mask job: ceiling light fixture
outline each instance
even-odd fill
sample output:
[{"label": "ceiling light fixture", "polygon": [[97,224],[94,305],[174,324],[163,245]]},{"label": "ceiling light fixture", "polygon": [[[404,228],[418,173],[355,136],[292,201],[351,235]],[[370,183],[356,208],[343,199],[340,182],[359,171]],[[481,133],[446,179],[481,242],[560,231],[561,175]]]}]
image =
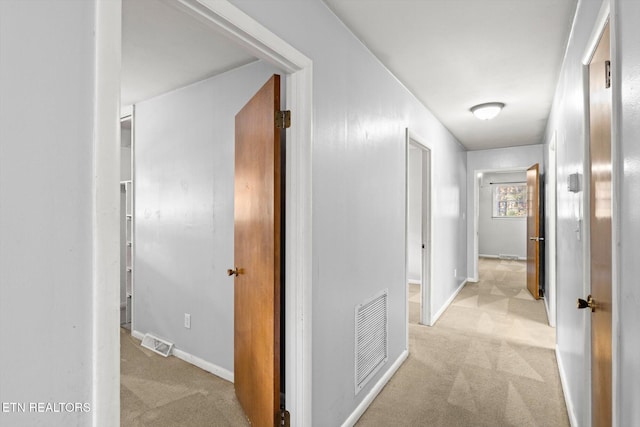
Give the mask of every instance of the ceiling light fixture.
[{"label": "ceiling light fixture", "polygon": [[505,105],[504,103],[496,102],[491,102],[473,106],[470,110],[478,119],[483,120],[489,120],[495,118],[500,112]]}]

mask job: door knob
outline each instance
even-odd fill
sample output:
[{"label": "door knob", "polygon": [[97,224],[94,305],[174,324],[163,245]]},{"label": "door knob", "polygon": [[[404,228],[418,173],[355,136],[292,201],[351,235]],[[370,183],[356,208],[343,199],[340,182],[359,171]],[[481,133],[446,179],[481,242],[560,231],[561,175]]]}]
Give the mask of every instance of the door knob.
[{"label": "door knob", "polygon": [[236,277],[240,275],[241,271],[242,270],[237,267],[233,268],[235,269],[228,269],[227,272],[228,276],[232,276],[235,275]]},{"label": "door knob", "polygon": [[578,298],[577,303],[577,308],[579,309],[583,309],[588,307],[592,309],[590,310],[594,313],[597,305],[593,299],[591,295],[589,295],[586,301],[583,299]]},{"label": "door knob", "polygon": [[544,237],[530,237],[529,240],[536,241],[544,241]]}]

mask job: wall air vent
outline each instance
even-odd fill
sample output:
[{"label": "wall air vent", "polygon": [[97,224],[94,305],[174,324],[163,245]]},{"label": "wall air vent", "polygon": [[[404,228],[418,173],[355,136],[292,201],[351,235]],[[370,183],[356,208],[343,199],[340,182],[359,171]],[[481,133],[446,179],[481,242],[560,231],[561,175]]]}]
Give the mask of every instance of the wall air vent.
[{"label": "wall air vent", "polygon": [[154,336],[150,334],[145,334],[141,343],[142,346],[151,350],[165,357],[171,354],[174,344]]},{"label": "wall air vent", "polygon": [[355,307],[355,394],[359,393],[370,380],[388,360],[388,288]]}]

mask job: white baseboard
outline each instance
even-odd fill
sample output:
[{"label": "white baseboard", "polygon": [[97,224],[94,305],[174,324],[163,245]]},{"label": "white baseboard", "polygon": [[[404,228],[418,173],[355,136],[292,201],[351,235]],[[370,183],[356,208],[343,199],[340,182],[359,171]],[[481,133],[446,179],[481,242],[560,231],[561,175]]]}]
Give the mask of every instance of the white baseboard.
[{"label": "white baseboard", "polygon": [[548,298],[545,297],[547,296],[543,296],[542,299],[543,299],[549,325],[550,326],[555,328],[556,326],[555,324],[551,322],[551,318],[550,314]]},{"label": "white baseboard", "polygon": [[[221,378],[233,383],[234,381],[234,373],[230,371],[212,363],[179,349],[174,346],[172,353],[174,356],[184,361],[200,368]],[[132,331],[132,336],[140,341],[144,338],[144,334],[138,331]]]},{"label": "white baseboard", "polygon": [[571,397],[569,392],[565,369],[564,368],[564,364],[560,356],[560,354],[557,344],[555,350],[556,357],[559,374],[560,379],[568,415],[571,427],[578,427],[577,419]]},{"label": "white baseboard", "polygon": [[495,259],[500,258],[496,255],[482,254],[478,254],[478,257],[481,258],[488,258]]},{"label": "white baseboard", "polygon": [[345,421],[342,425],[342,427],[353,427],[355,424],[364,413],[384,387],[393,376],[408,357],[408,350],[404,350],[385,374],[380,379],[362,401]]},{"label": "white baseboard", "polygon": [[408,278],[408,283],[410,284],[414,284],[421,285],[422,283],[422,281],[421,280],[409,279]]},{"label": "white baseboard", "polygon": [[436,314],[432,316],[429,326],[433,326],[444,312],[448,308],[455,298],[467,283],[469,279],[465,279],[454,292],[450,297],[436,313]]},{"label": "white baseboard", "polygon": [[[479,254],[478,257],[480,258],[484,258],[499,259],[500,257],[500,255],[499,255]],[[525,257],[514,255],[516,254],[512,255],[509,254],[508,256],[513,256],[517,258],[517,260],[524,261],[526,261],[528,257],[524,256]]]},{"label": "white baseboard", "polygon": [[219,377],[228,381],[232,383],[234,382],[234,373],[228,370],[190,354],[182,350],[178,349],[174,347],[173,351],[173,355],[178,358],[196,366]]}]

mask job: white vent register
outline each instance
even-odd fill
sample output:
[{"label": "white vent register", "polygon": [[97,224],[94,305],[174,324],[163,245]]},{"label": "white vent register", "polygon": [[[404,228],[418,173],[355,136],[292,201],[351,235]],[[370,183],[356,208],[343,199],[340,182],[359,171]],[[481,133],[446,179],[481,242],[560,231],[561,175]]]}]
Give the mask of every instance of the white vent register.
[{"label": "white vent register", "polygon": [[388,288],[384,290],[355,307],[355,394],[359,393],[370,380],[388,360]]},{"label": "white vent register", "polygon": [[167,358],[169,354],[171,354],[174,344],[157,337],[151,334],[147,333],[143,338],[141,345]]}]

